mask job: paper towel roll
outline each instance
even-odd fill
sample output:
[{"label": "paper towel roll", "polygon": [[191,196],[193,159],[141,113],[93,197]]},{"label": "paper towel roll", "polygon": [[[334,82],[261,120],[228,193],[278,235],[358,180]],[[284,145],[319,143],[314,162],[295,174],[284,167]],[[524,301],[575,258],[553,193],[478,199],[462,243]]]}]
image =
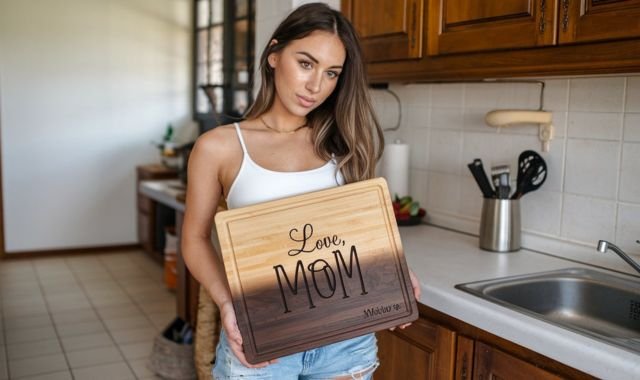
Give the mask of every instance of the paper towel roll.
[{"label": "paper towel roll", "polygon": [[385,145],[385,148],[381,162],[381,175],[387,180],[392,199],[396,194],[401,197],[409,194],[409,180],[410,154],[409,145],[398,142],[393,142],[395,143]]}]

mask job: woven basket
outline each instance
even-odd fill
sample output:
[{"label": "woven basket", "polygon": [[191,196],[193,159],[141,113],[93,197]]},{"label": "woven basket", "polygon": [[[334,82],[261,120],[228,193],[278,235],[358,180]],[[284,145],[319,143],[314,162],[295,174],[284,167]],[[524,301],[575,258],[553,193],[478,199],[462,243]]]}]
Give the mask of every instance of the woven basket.
[{"label": "woven basket", "polygon": [[196,379],[196,372],[194,362],[194,346],[191,344],[179,344],[174,342],[167,338],[163,334],[155,337],[153,348],[147,366],[151,371],[164,378],[177,380]]},{"label": "woven basket", "polygon": [[221,325],[219,311],[216,305],[203,287],[200,287],[197,320],[195,342],[195,362],[197,370],[198,380],[211,380],[212,363],[215,359],[215,348],[218,343]]}]

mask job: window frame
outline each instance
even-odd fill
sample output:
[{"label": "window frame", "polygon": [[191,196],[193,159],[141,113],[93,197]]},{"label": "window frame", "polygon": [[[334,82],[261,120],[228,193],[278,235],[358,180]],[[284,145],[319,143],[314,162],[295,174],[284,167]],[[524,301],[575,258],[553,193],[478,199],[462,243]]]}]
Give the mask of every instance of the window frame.
[{"label": "window frame", "polygon": [[[216,124],[223,123],[231,116],[238,115],[237,110],[234,110],[234,98],[236,91],[247,91],[247,108],[253,103],[253,73],[255,50],[255,0],[244,0],[247,4],[247,10],[245,15],[241,17],[236,17],[236,0],[222,0],[223,15],[222,22],[207,22],[205,26],[199,26],[199,9],[198,4],[210,0],[193,0],[192,77],[192,119],[209,126],[204,129],[210,129],[212,122]],[[222,39],[223,43],[222,54],[222,85],[213,85],[222,88],[222,112],[218,113],[210,107],[208,112],[198,112],[198,94],[203,91],[199,86],[206,83],[206,78],[198,78],[198,68],[203,63],[198,61],[199,48],[200,44],[206,44],[206,40],[199,42],[199,33],[217,26],[222,26]],[[247,79],[246,83],[238,83],[238,72],[235,67],[236,61],[235,45],[237,37],[235,30],[236,22],[247,20],[247,28],[245,45],[247,50],[246,55]]]}]

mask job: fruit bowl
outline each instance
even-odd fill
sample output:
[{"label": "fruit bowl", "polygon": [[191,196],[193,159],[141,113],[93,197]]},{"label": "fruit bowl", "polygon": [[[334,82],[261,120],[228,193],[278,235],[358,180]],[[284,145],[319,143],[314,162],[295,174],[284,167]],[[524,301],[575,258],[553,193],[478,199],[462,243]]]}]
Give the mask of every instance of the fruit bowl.
[{"label": "fruit bowl", "polygon": [[396,194],[392,203],[397,223],[400,226],[411,226],[420,224],[426,213],[425,209],[420,207],[419,202],[415,201],[409,196],[405,196],[401,198]]},{"label": "fruit bowl", "polygon": [[421,222],[423,218],[422,216],[409,216],[409,218],[405,219],[401,219],[397,217],[396,219],[398,226],[410,226],[419,225]]}]

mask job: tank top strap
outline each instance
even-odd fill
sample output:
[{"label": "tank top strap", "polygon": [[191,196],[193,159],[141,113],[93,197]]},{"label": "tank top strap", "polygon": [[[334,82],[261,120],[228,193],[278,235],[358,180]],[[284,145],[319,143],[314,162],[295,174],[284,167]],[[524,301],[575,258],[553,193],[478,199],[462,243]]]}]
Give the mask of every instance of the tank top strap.
[{"label": "tank top strap", "polygon": [[238,123],[236,122],[233,123],[233,124],[236,130],[238,137],[240,143],[244,154],[247,155],[248,155],[248,153],[242,134],[241,130]]}]

